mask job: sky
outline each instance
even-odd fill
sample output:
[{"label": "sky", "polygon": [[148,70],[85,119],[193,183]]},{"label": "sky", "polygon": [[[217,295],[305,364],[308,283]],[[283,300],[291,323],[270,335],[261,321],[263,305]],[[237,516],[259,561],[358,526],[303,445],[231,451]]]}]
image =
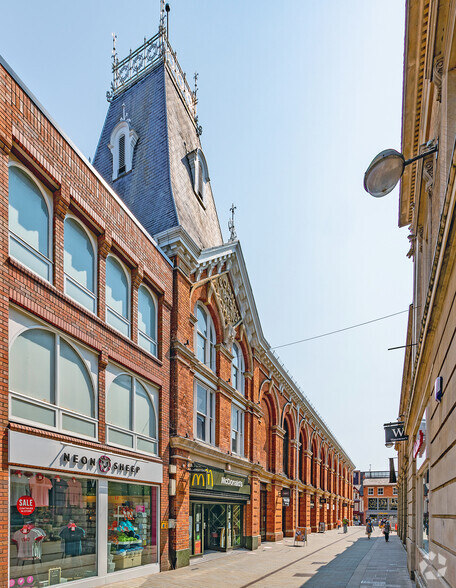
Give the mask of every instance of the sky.
[{"label": "sky", "polygon": [[[199,72],[198,113],[203,129],[202,141],[224,238],[229,240],[227,225],[231,203],[236,205],[235,227],[240,240],[265,337],[273,348],[406,310],[412,299],[412,262],[406,257],[408,228],[398,229],[398,187],[384,199],[374,199],[363,192],[363,174],[376,153],[387,148],[400,149],[405,8],[403,0],[248,0],[171,0],[169,37],[188,79]],[[22,0],[20,27],[11,25],[17,21],[18,4],[8,3],[2,7],[3,26],[0,41],[0,53],[84,155],[93,158],[108,106],[105,96],[111,81],[112,32],[116,32],[119,59],[158,31],[159,0],[138,0],[133,4],[112,0],[67,2]],[[386,470],[395,450],[385,448],[383,424],[397,419],[404,357],[404,350],[387,351],[406,343],[406,312],[379,322],[275,350],[356,466],[362,470]]]}]

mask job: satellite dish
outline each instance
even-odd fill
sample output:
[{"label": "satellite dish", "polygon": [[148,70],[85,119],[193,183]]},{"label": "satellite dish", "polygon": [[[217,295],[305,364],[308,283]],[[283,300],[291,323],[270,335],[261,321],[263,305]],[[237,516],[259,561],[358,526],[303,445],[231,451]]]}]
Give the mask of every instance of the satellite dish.
[{"label": "satellite dish", "polygon": [[387,149],[378,154],[373,160],[367,169],[364,176],[364,188],[368,193],[377,198],[382,197],[390,193],[398,183],[403,173],[406,162],[403,155],[394,149]]}]

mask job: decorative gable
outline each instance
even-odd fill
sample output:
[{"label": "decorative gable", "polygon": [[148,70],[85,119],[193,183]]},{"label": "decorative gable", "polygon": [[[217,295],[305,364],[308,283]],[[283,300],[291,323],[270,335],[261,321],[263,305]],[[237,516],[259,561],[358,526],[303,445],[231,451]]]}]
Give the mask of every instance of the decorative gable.
[{"label": "decorative gable", "polygon": [[112,179],[113,181],[122,175],[131,171],[132,167],[134,149],[139,137],[135,131],[131,126],[131,121],[126,113],[125,104],[122,104],[122,115],[119,122],[113,129],[108,146],[112,154],[113,160],[113,168]]}]

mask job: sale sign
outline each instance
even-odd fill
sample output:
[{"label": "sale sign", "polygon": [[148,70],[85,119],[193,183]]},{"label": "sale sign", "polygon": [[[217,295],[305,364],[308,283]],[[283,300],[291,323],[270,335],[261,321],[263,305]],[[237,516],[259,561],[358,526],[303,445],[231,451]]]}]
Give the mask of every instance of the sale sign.
[{"label": "sale sign", "polygon": [[21,496],[17,501],[16,507],[19,513],[25,516],[31,515],[34,511],[36,506],[33,498],[29,496]]}]

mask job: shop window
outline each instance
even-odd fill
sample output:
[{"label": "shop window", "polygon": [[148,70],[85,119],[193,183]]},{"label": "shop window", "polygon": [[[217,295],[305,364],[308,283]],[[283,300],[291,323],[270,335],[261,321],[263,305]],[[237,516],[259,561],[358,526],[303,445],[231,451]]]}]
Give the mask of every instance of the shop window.
[{"label": "shop window", "polygon": [[130,336],[130,286],[128,273],[119,260],[110,254],[106,261],[106,321],[114,328],[126,336]]},{"label": "shop window", "polygon": [[[12,470],[10,478],[10,586],[46,586],[86,579],[97,575],[97,554],[96,531],[97,509],[97,482],[88,478],[62,475],[50,475],[32,471]],[[26,509],[32,497],[32,506]]]},{"label": "shop window", "polygon": [[141,285],[138,291],[138,341],[139,345],[152,354],[156,356],[157,354],[157,303],[155,298],[145,286]]},{"label": "shop window", "polygon": [[196,438],[213,445],[215,444],[215,392],[197,382],[195,388],[195,430]]},{"label": "shop window", "polygon": [[121,482],[109,481],[108,486],[108,573],[158,562],[157,519],[157,488],[136,484],[129,484]]},{"label": "shop window", "polygon": [[233,404],[231,414],[231,448],[232,452],[238,455],[244,455],[244,413],[243,409]]},{"label": "shop window", "polygon": [[368,498],[368,509],[371,510],[378,510],[378,499],[376,498]]},{"label": "shop window", "polygon": [[382,496],[384,493],[384,489],[379,487],[378,489],[377,487],[377,494],[378,496]]},{"label": "shop window", "polygon": [[9,254],[22,264],[46,280],[50,282],[52,277],[51,238],[51,230],[52,210],[50,197],[42,185],[22,166],[15,162],[11,162],[9,168]]},{"label": "shop window", "polygon": [[373,497],[374,493],[374,489],[373,487],[369,487],[368,490],[368,495],[370,496],[372,495]]},{"label": "shop window", "polygon": [[195,345],[197,358],[200,361],[213,371],[215,371],[215,342],[216,344],[215,329],[212,320],[208,312],[201,304],[197,304],[196,311],[197,322],[196,329],[196,340]]},{"label": "shop window", "polygon": [[421,484],[421,525],[418,526],[419,542],[420,547],[427,553],[429,553],[429,467],[420,478]]},{"label": "shop window", "polygon": [[31,328],[22,332],[15,338],[10,350],[9,379],[11,400],[10,405],[10,416],[12,420],[45,427],[90,438],[97,438],[97,428],[94,387],[93,380],[79,350],[58,334],[43,328]]},{"label": "shop window", "polygon": [[96,284],[96,260],[94,240],[80,223],[72,217],[65,218],[64,235],[64,260],[65,282],[65,293],[90,311],[95,313],[96,309],[95,282]]},{"label": "shop window", "polygon": [[241,350],[238,344],[235,341],[232,346],[232,352],[233,356],[232,365],[232,373],[231,377],[232,381],[232,385],[236,390],[242,394],[244,394],[244,364],[243,355]]},{"label": "shop window", "polygon": [[110,444],[126,447],[134,450],[156,455],[158,453],[157,418],[155,407],[158,402],[158,391],[148,387],[132,376],[124,373],[119,373],[110,384],[107,401],[107,437]]}]

